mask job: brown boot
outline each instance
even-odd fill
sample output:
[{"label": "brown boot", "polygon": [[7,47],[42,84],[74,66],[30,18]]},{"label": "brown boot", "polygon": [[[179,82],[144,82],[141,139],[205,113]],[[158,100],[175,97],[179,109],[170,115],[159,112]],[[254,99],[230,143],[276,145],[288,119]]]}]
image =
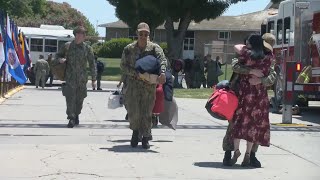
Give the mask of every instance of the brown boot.
[{"label": "brown boot", "polygon": [[246,167],[250,166],[250,153],[246,153],[244,157],[243,162],[241,164],[242,167]]},{"label": "brown boot", "polygon": [[230,162],[231,166],[235,164],[236,164],[238,158],[241,154],[239,150],[240,149],[238,149],[234,151],[234,154]]}]

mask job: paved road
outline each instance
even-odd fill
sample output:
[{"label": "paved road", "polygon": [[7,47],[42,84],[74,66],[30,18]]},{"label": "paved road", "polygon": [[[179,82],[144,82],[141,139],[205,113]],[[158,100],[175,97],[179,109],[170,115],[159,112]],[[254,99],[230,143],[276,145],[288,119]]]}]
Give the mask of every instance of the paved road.
[{"label": "paved road", "polygon": [[[79,127],[71,129],[66,128],[65,101],[57,87],[43,90],[32,87],[27,87],[0,105],[0,179],[113,179],[150,179],[154,180],[171,179],[235,179],[239,180],[258,179],[266,179],[293,180],[297,179],[320,180],[320,129],[319,108],[313,108],[301,116],[294,116],[293,123],[308,125],[300,127],[286,127],[272,126],[271,140],[272,144],[269,148],[263,147],[259,148],[258,157],[264,167],[259,169],[243,168],[239,165],[232,167],[223,167],[221,162],[223,157],[221,145],[227,122],[211,118],[204,108],[205,100],[183,99],[177,99],[179,107],[179,125],[176,131],[161,127],[153,130],[154,139],[150,150],[145,150],[140,147],[132,149],[129,144],[131,132],[128,128],[128,122],[124,120],[125,112],[124,108],[112,110],[107,109],[107,99],[110,93],[106,92],[89,91],[80,119],[81,123]],[[270,114],[271,123],[281,123],[281,115]],[[241,150],[244,154],[245,143],[241,142]],[[243,157],[241,155],[239,164]]]}]

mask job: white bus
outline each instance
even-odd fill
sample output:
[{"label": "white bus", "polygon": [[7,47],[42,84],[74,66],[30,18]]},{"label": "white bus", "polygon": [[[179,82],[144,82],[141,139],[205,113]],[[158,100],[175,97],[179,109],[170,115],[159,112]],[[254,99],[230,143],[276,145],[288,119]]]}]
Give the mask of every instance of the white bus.
[{"label": "white bus", "polygon": [[47,59],[49,53],[52,53],[54,56],[65,43],[74,39],[73,30],[65,29],[65,28],[61,26],[51,25],[41,25],[40,28],[30,27],[18,27],[18,29],[22,31],[26,37],[29,46],[31,59],[33,65],[39,59],[39,55],[41,54]]},{"label": "white bus", "polygon": [[[73,30],[65,29],[65,28],[61,26],[51,25],[41,25],[40,28],[30,27],[19,27],[17,28],[23,32],[26,37],[28,44],[29,47],[31,60],[33,65],[34,65],[39,58],[39,55],[43,55],[46,60],[47,58],[50,53],[54,55],[58,52],[61,47],[67,42],[71,41],[74,39]],[[27,76],[32,85],[35,81],[35,76],[33,72],[33,68],[29,68],[26,73]]]}]

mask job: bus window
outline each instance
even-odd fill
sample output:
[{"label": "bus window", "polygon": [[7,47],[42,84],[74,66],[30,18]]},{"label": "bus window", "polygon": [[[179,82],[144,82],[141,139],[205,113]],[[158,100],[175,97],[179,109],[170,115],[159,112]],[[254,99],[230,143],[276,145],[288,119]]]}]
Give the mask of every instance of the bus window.
[{"label": "bus window", "polygon": [[282,39],[283,34],[282,27],[282,19],[279,19],[277,22],[277,32],[276,36],[277,44],[282,44],[282,41],[283,37]]},{"label": "bus window", "polygon": [[30,50],[33,51],[38,52],[42,52],[43,50],[43,39],[41,39],[31,38],[31,45]]},{"label": "bus window", "polygon": [[69,42],[64,40],[59,40],[58,43],[58,47],[59,51],[63,46],[64,48],[65,43]]},{"label": "bus window", "polygon": [[267,32],[270,33],[274,31],[274,21],[269,21],[268,23]]},{"label": "bus window", "polygon": [[[284,44],[288,44],[289,41],[289,36],[293,34],[290,34],[290,17],[286,17],[284,20],[284,31],[285,35],[284,38],[285,36],[284,42],[285,40]],[[293,38],[291,37],[290,37],[291,40]]]},{"label": "bus window", "polygon": [[57,40],[55,39],[45,39],[45,52],[57,52]]}]

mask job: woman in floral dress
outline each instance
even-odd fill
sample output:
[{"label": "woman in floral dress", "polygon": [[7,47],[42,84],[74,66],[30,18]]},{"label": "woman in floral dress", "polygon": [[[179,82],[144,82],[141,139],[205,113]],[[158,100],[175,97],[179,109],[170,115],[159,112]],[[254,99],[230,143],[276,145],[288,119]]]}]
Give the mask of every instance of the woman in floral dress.
[{"label": "woman in floral dress", "polygon": [[[250,162],[250,154],[253,144],[258,144],[264,146],[270,146],[270,135],[269,112],[269,101],[266,87],[260,84],[256,85],[250,85],[249,79],[255,75],[250,74],[248,75],[240,74],[239,93],[239,104],[233,119],[234,119],[231,135],[234,140],[234,154],[231,161],[233,165],[236,163],[237,159],[241,154],[239,150],[240,139],[243,139],[247,141],[246,153],[243,161],[241,165],[244,166],[249,166]],[[257,69],[262,70],[264,76],[268,75],[270,70],[271,60],[273,56],[271,52],[264,52],[263,40],[260,35],[253,34],[249,37],[245,46],[243,46],[239,53],[239,63],[243,64],[253,69]]]}]

